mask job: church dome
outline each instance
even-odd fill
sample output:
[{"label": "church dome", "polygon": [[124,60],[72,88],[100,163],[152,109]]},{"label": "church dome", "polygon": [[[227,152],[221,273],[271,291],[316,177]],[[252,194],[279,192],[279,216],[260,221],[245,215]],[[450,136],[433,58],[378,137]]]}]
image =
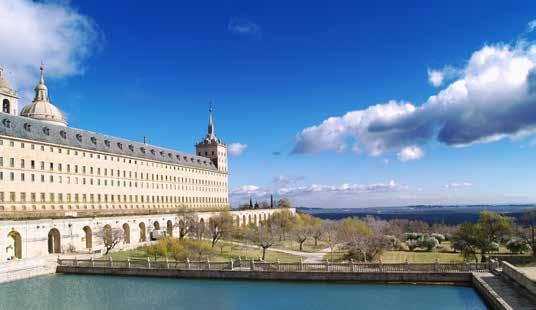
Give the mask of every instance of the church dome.
[{"label": "church dome", "polygon": [[22,116],[31,118],[62,126],[67,126],[67,120],[62,112],[55,105],[50,102],[48,94],[48,89],[44,82],[44,76],[43,69],[41,66],[41,75],[39,84],[36,86],[35,91],[36,94],[34,100],[29,104],[23,108],[20,114]]}]

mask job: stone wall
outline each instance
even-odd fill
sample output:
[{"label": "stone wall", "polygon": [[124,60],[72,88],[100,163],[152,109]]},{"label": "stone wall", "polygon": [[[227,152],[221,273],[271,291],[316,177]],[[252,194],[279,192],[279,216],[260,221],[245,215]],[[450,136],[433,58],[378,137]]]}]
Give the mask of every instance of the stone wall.
[{"label": "stone wall", "polygon": [[15,261],[0,263],[0,283],[4,283],[43,275],[52,274],[56,272],[56,264],[54,260],[48,260],[42,257],[37,258]]},{"label": "stone wall", "polygon": [[531,279],[520,269],[515,267],[509,263],[502,261],[502,274],[526,289],[536,297],[536,282]]},{"label": "stone wall", "polygon": [[249,271],[195,270],[151,269],[125,268],[88,267],[58,266],[57,271],[59,273],[129,276],[154,277],[177,278],[206,279],[239,280],[258,280],[281,281],[320,281],[355,282],[382,282],[405,283],[462,283],[471,284],[472,274],[468,272],[444,273],[404,272],[361,272],[357,273],[343,272],[280,272],[258,271]]},{"label": "stone wall", "polygon": [[[178,235],[180,217],[175,214],[161,214],[157,215],[138,215],[109,217],[87,218],[45,219],[21,221],[0,221],[0,263],[14,256],[24,259],[68,252],[73,250],[78,253],[88,253],[103,250],[103,242],[98,233],[105,225],[109,225],[113,228],[123,229],[125,233],[129,235],[129,240],[125,240],[116,248],[133,248],[145,245],[150,239],[151,233],[159,227],[161,231],[166,231],[169,225],[173,235]],[[282,209],[260,209],[258,210],[230,211],[230,214],[234,217],[236,225],[245,225],[251,223],[259,223]],[[200,222],[208,223],[209,219],[220,212],[197,212],[196,214]],[[293,208],[289,211],[295,212]]]}]

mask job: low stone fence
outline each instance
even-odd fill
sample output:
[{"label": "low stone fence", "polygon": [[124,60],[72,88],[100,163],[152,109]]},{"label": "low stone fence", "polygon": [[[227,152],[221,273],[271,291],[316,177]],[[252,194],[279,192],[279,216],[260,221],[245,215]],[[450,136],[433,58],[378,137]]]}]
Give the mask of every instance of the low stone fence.
[{"label": "low stone fence", "polygon": [[472,283],[472,272],[479,271],[487,271],[489,267],[487,263],[455,264],[405,264],[357,263],[321,263],[317,264],[309,263],[272,263],[257,261],[236,261],[222,262],[200,261],[156,261],[135,259],[118,261],[108,260],[88,260],[62,259],[58,261],[57,273],[64,273],[139,276],[210,279],[261,280],[312,281],[344,281],[367,282],[425,282]]},{"label": "low stone fence", "polygon": [[531,279],[520,269],[515,267],[508,262],[502,261],[502,274],[514,281],[526,289],[536,297],[536,281]]}]

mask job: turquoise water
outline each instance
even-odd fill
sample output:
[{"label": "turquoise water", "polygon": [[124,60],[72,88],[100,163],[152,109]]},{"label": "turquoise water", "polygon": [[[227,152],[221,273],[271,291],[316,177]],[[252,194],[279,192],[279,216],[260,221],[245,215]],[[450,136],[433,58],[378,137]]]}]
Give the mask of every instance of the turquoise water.
[{"label": "turquoise water", "polygon": [[319,309],[409,309],[413,310],[426,309],[486,309],[485,304],[471,287],[412,285],[349,284],[325,283],[222,281],[119,277],[63,275],[36,278],[0,285],[0,309],[28,309],[32,310],[43,309],[128,309],[132,310],[143,309],[198,309],[202,310],[253,309],[257,310],[272,309],[312,310]]}]

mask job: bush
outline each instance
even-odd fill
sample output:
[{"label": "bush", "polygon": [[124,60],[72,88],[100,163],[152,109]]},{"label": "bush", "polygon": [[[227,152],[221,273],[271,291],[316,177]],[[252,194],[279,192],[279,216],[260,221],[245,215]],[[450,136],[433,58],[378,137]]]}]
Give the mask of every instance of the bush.
[{"label": "bush", "polygon": [[417,239],[421,238],[422,234],[420,233],[410,232],[412,233],[405,233],[405,239],[408,240],[417,240]]},{"label": "bush", "polygon": [[506,246],[511,253],[516,254],[523,254],[524,252],[529,250],[529,245],[525,240],[517,238],[514,238],[507,241]]},{"label": "bush", "polygon": [[410,239],[406,241],[406,245],[407,245],[410,251],[414,251],[415,249],[419,247],[419,243],[418,240],[414,239]]},{"label": "bush", "polygon": [[424,236],[424,237],[418,240],[419,247],[425,248],[427,251],[431,251],[436,248],[439,244],[439,242],[435,237],[429,236]]},{"label": "bush", "polygon": [[431,236],[435,238],[440,244],[446,240],[446,237],[442,234],[437,233],[433,233]]},{"label": "bush", "polygon": [[491,242],[489,245],[489,251],[492,252],[498,252],[500,248],[500,247],[499,243],[495,242]]},{"label": "bush", "polygon": [[401,250],[402,248],[402,244],[400,240],[395,236],[391,235],[385,235],[385,240],[387,241],[388,247],[391,250]]}]

